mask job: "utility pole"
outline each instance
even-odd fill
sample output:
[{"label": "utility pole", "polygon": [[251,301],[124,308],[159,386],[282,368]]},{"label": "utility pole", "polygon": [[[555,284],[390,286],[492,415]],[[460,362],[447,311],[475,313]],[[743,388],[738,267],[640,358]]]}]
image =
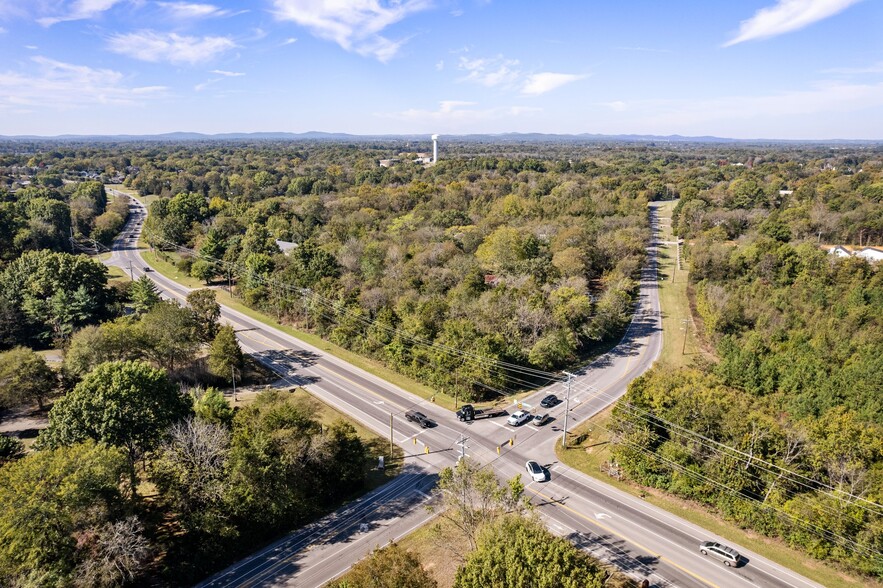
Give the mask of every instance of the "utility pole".
[{"label": "utility pole", "polygon": [[134,281],[132,264],[131,259],[128,263],[128,266],[131,280]]},{"label": "utility pole", "polygon": [[233,389],[233,396],[234,404],[237,400],[236,394],[235,373],[235,366],[231,366],[231,370]]},{"label": "utility pole", "polygon": [[460,439],[457,443],[461,448],[460,460],[464,460],[466,456],[465,451],[466,453],[467,440],[469,439],[465,438],[461,433]]},{"label": "utility pole", "polygon": [[566,384],[567,386],[566,399],[565,412],[564,425],[564,429],[562,442],[562,446],[565,450],[567,447],[567,430],[569,411],[569,404],[571,388],[571,381],[574,376],[568,372],[563,372],[567,376],[567,380]]}]

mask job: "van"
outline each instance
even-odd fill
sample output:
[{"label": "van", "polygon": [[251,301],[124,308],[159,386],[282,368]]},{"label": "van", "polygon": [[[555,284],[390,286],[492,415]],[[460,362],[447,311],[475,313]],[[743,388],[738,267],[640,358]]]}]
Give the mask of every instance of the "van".
[{"label": "van", "polygon": [[702,555],[709,555],[720,560],[729,567],[737,567],[740,562],[741,555],[731,548],[716,542],[705,541],[700,544],[699,550]]}]

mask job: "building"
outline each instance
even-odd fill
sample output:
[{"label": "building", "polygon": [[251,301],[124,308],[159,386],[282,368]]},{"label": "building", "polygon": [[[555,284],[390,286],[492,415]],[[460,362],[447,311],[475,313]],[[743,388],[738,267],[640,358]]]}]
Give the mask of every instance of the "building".
[{"label": "building", "polygon": [[838,245],[829,249],[828,253],[835,255],[839,257],[849,257],[853,254],[851,252],[842,246]]},{"label": "building", "polygon": [[861,257],[874,262],[883,261],[883,248],[873,247],[866,247],[862,249],[855,252],[854,255],[858,257]]}]

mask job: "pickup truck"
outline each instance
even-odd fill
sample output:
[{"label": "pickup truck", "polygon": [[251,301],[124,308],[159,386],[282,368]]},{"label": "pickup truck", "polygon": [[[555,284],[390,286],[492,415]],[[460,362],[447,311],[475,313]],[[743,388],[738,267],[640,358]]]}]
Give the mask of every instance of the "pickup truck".
[{"label": "pickup truck", "polygon": [[503,416],[507,414],[506,410],[492,408],[481,410],[483,409],[476,409],[470,404],[465,404],[456,412],[457,418],[461,421],[472,421],[477,419],[488,418]]},{"label": "pickup truck", "polygon": [[406,420],[419,424],[423,428],[428,428],[433,425],[432,421],[422,413],[417,411],[410,410],[405,413]]}]

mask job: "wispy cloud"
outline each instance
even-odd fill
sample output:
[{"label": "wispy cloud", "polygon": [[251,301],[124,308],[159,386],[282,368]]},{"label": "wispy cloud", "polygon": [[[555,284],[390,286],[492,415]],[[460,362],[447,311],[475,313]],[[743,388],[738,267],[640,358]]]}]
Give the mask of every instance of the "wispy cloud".
[{"label": "wispy cloud", "polygon": [[0,28],[0,34],[4,34],[8,31],[5,28],[1,27]]},{"label": "wispy cloud", "polygon": [[529,75],[521,90],[522,93],[528,95],[538,95],[546,93],[562,86],[585,78],[585,75],[547,72]]},{"label": "wispy cloud", "polygon": [[883,61],[871,65],[862,67],[848,67],[832,68],[824,70],[820,73],[830,74],[847,75],[879,74],[883,72]]},{"label": "wispy cloud", "polygon": [[220,8],[214,5],[205,3],[173,2],[156,2],[162,8],[173,18],[179,20],[183,20],[213,18],[228,16],[234,13],[229,10]]},{"label": "wispy cloud", "polygon": [[727,42],[722,46],[727,47],[746,41],[767,38],[798,30],[816,22],[835,15],[862,0],[778,0],[776,5],[758,10],[751,18],[741,22],[739,32],[734,38]]},{"label": "wispy cloud", "polygon": [[129,87],[122,73],[108,69],[99,69],[62,62],[41,56],[34,56],[30,61],[35,65],[24,71],[10,71],[0,72],[0,109],[30,107],[51,108],[61,110],[105,104],[137,104],[147,99],[163,96],[168,89],[162,86]]},{"label": "wispy cloud", "polygon": [[501,54],[491,58],[471,58],[467,56],[461,56],[457,68],[467,73],[460,81],[474,82],[487,87],[508,87],[514,85],[523,75],[520,69],[518,60],[504,58]]},{"label": "wispy cloud", "polygon": [[458,69],[467,73],[458,81],[463,81],[477,83],[486,87],[498,87],[506,89],[515,89],[526,95],[539,95],[553,90],[567,84],[588,77],[585,75],[548,72],[529,73],[522,70],[519,61],[498,55],[492,58],[472,58],[468,56],[459,56]]},{"label": "wispy cloud", "polygon": [[285,46],[290,45],[295,43],[299,40],[295,37],[291,37],[286,39],[281,43],[281,46]]},{"label": "wispy cloud", "polygon": [[[93,18],[123,1],[124,0],[75,0],[72,2],[64,2],[58,3],[58,9],[56,13],[51,16],[45,16],[37,19],[37,22],[43,26],[50,26],[59,22],[81,20]],[[64,11],[64,5],[68,8]]]},{"label": "wispy cloud", "polygon": [[210,74],[211,73],[222,76],[227,77],[240,77],[245,75],[245,72],[235,72],[223,70],[211,70]]},{"label": "wispy cloud", "polygon": [[108,40],[108,48],[114,52],[147,62],[168,62],[174,64],[196,64],[208,61],[237,46],[229,37],[216,36],[197,37],[143,30],[129,33],[112,35]]},{"label": "wispy cloud", "polygon": [[277,19],[294,22],[310,30],[315,36],[335,42],[345,50],[352,51],[364,56],[371,56],[382,62],[390,60],[408,39],[394,41],[380,35],[383,30],[411,14],[426,10],[432,6],[431,0],[354,0],[347,2],[335,0],[273,0],[274,12]]}]

